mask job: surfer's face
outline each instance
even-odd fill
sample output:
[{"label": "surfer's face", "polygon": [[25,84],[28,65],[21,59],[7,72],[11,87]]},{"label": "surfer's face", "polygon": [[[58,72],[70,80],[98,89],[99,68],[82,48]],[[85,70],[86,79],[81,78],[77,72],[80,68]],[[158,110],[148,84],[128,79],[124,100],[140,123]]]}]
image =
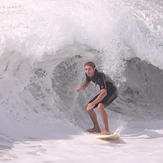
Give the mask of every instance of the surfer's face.
[{"label": "surfer's face", "polygon": [[85,66],[85,72],[88,76],[92,77],[93,76],[95,72],[95,68],[93,68],[90,66]]}]

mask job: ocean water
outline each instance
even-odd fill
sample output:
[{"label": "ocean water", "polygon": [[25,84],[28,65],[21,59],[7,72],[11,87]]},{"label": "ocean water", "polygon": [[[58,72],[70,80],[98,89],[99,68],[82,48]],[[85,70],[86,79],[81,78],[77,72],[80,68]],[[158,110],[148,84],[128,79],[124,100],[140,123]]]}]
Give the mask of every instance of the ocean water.
[{"label": "ocean water", "polygon": [[[126,163],[130,162],[135,163],[162,163],[163,159],[162,155],[163,143],[163,16],[163,2],[160,0],[119,0],[115,1],[111,0],[79,0],[28,0],[24,1],[18,0],[0,0],[0,117],[0,163],[100,163],[98,162]],[[100,71],[104,72],[114,80],[119,90],[119,96],[106,110],[109,116],[109,123],[111,132],[120,134],[120,139],[116,141],[104,141],[96,139],[91,135],[85,133],[84,130],[93,126],[85,109],[87,102],[99,92],[99,89],[92,84],[87,88],[79,93],[75,92],[75,88],[81,85],[85,78],[84,69],[83,64],[88,61],[94,61]],[[102,129],[103,128],[101,117],[96,109],[99,122]]]}]

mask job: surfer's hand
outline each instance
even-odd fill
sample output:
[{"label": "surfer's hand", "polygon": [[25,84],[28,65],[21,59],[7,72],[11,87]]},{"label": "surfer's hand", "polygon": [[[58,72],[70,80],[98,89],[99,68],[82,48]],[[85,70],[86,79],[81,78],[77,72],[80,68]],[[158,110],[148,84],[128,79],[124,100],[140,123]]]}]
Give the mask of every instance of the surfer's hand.
[{"label": "surfer's hand", "polygon": [[81,90],[81,87],[75,89],[77,93],[78,92]]},{"label": "surfer's hand", "polygon": [[93,109],[95,105],[92,101],[91,103],[88,104],[86,109],[89,110]]}]

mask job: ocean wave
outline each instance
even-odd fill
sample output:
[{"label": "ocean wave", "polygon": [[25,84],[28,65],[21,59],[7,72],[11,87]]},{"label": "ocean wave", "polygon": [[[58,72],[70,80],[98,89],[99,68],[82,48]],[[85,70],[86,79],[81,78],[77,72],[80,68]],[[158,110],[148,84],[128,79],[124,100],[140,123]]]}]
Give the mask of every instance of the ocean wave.
[{"label": "ocean wave", "polygon": [[[76,87],[80,85],[84,79],[84,73],[83,66],[86,61],[93,60],[96,64],[99,70],[103,71],[113,79],[118,87],[119,91],[119,97],[107,110],[112,111],[113,118],[119,115],[125,119],[139,120],[162,119],[162,90],[163,86],[162,79],[163,60],[162,59],[163,46],[162,39],[163,38],[162,31],[163,29],[161,16],[163,15],[160,4],[153,5],[153,1],[150,1],[149,5],[144,8],[143,2],[141,3],[130,1],[113,1],[109,2],[104,0],[99,2],[97,1],[92,3],[84,1],[81,2],[77,1],[64,5],[67,1],[38,1],[29,1],[25,2],[19,1],[16,3],[3,2],[0,9],[1,12],[0,17],[1,22],[0,29],[0,54],[0,108],[3,114],[1,116],[2,121],[6,122],[6,118],[13,122],[35,124],[43,123],[44,122],[49,123],[56,119],[59,120],[65,119],[80,127],[84,128],[90,124],[89,118],[85,118],[87,114],[84,108],[89,99],[95,95],[99,90],[92,85],[87,89],[78,94],[74,91]],[[159,6],[159,14],[157,11],[157,6]],[[47,117],[52,119],[47,121]]]}]

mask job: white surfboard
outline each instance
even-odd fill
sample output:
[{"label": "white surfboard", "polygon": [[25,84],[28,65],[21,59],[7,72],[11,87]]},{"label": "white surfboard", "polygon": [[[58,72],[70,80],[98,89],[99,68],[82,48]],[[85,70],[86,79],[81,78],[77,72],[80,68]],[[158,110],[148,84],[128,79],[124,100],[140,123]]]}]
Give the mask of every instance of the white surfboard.
[{"label": "white surfboard", "polygon": [[101,135],[99,134],[94,136],[98,139],[107,140],[116,140],[120,138],[118,134],[105,135]]}]

